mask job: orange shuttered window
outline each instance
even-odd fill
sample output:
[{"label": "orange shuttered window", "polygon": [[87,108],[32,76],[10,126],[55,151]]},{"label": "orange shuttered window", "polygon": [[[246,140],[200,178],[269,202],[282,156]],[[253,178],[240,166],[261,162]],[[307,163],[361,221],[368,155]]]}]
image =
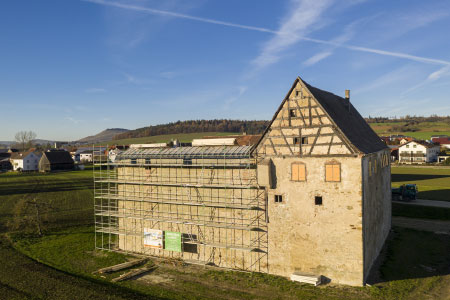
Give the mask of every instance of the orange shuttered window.
[{"label": "orange shuttered window", "polygon": [[325,167],[325,180],[329,182],[340,182],[340,164],[334,163],[332,164],[326,164]]},{"label": "orange shuttered window", "polygon": [[306,169],[305,164],[301,163],[293,163],[291,166],[291,180],[294,181],[306,181]]}]

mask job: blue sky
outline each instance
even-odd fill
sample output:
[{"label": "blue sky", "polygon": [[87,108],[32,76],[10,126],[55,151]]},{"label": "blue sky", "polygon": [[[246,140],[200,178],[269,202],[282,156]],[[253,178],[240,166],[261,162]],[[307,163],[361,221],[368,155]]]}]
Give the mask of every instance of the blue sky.
[{"label": "blue sky", "polygon": [[2,108],[0,140],[13,140],[17,130],[34,130],[41,139],[75,140],[110,127],[135,128],[178,120],[223,118],[242,119],[270,119],[297,75],[314,86],[343,96],[345,89],[351,89],[351,100],[364,116],[384,116],[450,114],[450,1],[382,0],[285,0],[281,1],[255,0],[183,0],[2,0],[0,4],[0,102]]}]

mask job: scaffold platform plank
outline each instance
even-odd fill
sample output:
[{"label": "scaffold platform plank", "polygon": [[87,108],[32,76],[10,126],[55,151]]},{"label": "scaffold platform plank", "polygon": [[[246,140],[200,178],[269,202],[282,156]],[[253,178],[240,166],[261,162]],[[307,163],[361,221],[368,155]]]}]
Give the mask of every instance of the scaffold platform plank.
[{"label": "scaffold platform plank", "polygon": [[149,197],[143,198],[134,197],[116,196],[111,196],[103,195],[101,196],[95,196],[96,199],[103,199],[122,200],[127,201],[146,202],[153,203],[168,204],[179,205],[194,206],[211,207],[224,208],[237,209],[248,210],[265,211],[265,209],[259,206],[251,205],[237,205],[221,203],[217,203],[208,201],[200,202],[183,202],[179,201],[161,200],[153,199]]}]

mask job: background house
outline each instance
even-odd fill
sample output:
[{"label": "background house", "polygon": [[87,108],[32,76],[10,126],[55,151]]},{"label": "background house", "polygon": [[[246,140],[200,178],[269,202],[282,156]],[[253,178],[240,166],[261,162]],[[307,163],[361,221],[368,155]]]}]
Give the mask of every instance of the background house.
[{"label": "background house", "polygon": [[433,136],[431,137],[431,141],[436,144],[438,144],[443,148],[445,148],[450,149],[450,137],[440,135],[442,136]]},{"label": "background house", "polygon": [[34,148],[32,149],[31,149],[26,152],[12,152],[11,154],[10,161],[14,171],[37,171],[38,169],[39,159],[40,161],[41,155],[38,153],[36,153]]},{"label": "background house", "polygon": [[92,162],[93,160],[93,151],[91,150],[84,150],[84,151],[79,153],[80,159],[79,157],[80,162]]},{"label": "background house", "polygon": [[440,152],[440,146],[430,143],[422,141],[412,141],[407,143],[400,146],[399,149],[399,163],[408,163],[406,164],[416,163],[420,164],[427,163],[436,162],[438,156]]},{"label": "background house", "polygon": [[1,154],[0,152],[0,171],[5,171],[12,170],[12,166],[10,162],[10,159],[11,153],[6,152],[2,152]]},{"label": "background house", "polygon": [[69,152],[62,150],[56,149],[52,149],[43,153],[43,154],[39,162],[39,172],[45,172],[61,170],[72,170],[74,167],[74,162]]}]

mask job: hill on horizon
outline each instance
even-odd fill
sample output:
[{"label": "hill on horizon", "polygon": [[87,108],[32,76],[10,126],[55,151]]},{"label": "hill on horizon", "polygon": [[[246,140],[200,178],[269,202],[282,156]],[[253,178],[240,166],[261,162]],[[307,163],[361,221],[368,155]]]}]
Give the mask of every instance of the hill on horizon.
[{"label": "hill on horizon", "polygon": [[174,134],[199,133],[214,132],[240,133],[255,134],[261,134],[269,123],[269,120],[239,120],[217,119],[212,120],[194,120],[180,121],[164,124],[155,125],[144,127],[118,134],[114,138],[114,140],[118,140],[134,138],[139,138],[163,135]]},{"label": "hill on horizon", "polygon": [[77,142],[84,143],[99,143],[109,141],[113,139],[116,135],[124,133],[129,131],[128,129],[118,128],[109,128],[95,135],[90,136],[77,140]]}]

